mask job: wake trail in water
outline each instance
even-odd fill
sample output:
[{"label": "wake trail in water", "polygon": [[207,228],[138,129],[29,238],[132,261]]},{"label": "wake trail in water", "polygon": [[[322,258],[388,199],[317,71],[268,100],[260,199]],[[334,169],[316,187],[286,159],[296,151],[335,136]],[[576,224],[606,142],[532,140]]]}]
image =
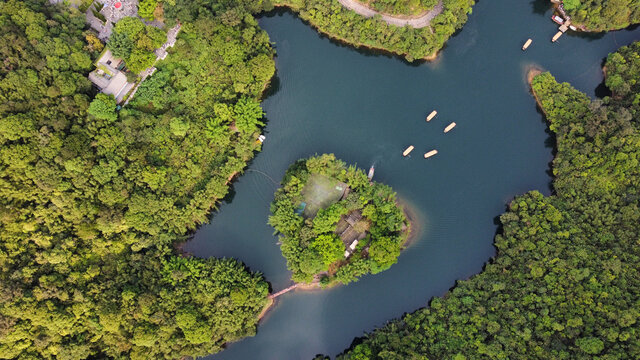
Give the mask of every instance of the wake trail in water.
[{"label": "wake trail in water", "polygon": [[247,172],[252,171],[261,174],[268,178],[274,185],[279,186],[279,183],[277,182],[270,176],[264,172],[259,170],[252,169],[248,169],[246,170]]}]

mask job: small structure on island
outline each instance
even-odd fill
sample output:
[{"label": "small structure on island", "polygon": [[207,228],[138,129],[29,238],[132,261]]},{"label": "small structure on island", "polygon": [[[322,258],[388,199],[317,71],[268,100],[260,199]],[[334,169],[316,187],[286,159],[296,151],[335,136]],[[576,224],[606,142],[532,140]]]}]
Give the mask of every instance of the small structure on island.
[{"label": "small structure on island", "polygon": [[533,40],[529,38],[524,44],[522,47],[523,52],[524,51],[528,49],[527,48],[531,45],[532,41]]},{"label": "small structure on island", "polygon": [[437,115],[437,111],[435,110],[434,110],[426,117],[426,121],[428,122],[430,121]]},{"label": "small structure on island", "polygon": [[88,78],[101,92],[115,97],[117,103],[121,102],[129,91],[133,88],[134,84],[129,82],[128,81],[126,76],[122,70],[125,65],[122,59],[117,58],[113,56],[109,49],[105,49],[95,64],[96,69],[89,74]]}]

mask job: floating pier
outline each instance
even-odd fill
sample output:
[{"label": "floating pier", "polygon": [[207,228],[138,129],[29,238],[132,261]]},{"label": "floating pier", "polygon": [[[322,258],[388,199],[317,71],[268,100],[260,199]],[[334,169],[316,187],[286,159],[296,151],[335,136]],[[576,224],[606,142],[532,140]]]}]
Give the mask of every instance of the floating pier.
[{"label": "floating pier", "polygon": [[405,157],[409,155],[414,149],[414,146],[412,145],[410,146],[404,150],[403,155]]},{"label": "floating pier", "polygon": [[558,31],[553,37],[551,41],[554,42],[556,42],[563,34],[563,32],[562,31]]},{"label": "floating pier", "polygon": [[437,111],[435,110],[434,110],[426,117],[426,121],[428,122],[430,121],[437,115]]},{"label": "floating pier", "polygon": [[444,133],[446,133],[452,130],[456,125],[456,124],[457,123],[453,122],[451,123],[444,129]]},{"label": "floating pier", "polygon": [[438,152],[438,151],[434,149],[435,150],[432,150],[424,154],[424,157],[425,159],[433,156],[437,154]]},{"label": "floating pier", "polygon": [[522,47],[523,52],[524,51],[528,49],[527,48],[531,45],[532,41],[533,40],[529,38]]}]

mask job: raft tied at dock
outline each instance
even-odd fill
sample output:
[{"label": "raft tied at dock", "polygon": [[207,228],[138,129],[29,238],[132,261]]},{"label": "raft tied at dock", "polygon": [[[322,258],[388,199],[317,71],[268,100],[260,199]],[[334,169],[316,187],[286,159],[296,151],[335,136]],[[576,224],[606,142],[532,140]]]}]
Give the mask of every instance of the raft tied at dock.
[{"label": "raft tied at dock", "polygon": [[412,145],[408,147],[404,150],[403,155],[404,156],[406,157],[407,156],[414,150],[414,146]]},{"label": "raft tied at dock", "polygon": [[457,123],[453,122],[451,123],[444,129],[444,133],[446,133],[453,129],[456,125],[456,124]]},{"label": "raft tied at dock", "polygon": [[434,149],[435,150],[432,150],[424,154],[424,157],[425,159],[433,156],[437,154],[438,152],[438,151]]},{"label": "raft tied at dock", "polygon": [[524,51],[531,45],[532,41],[533,40],[529,38],[525,43],[522,48],[523,52]]},{"label": "raft tied at dock", "polygon": [[428,122],[432,120],[437,114],[437,112],[438,111],[434,110],[427,116],[426,121]]}]

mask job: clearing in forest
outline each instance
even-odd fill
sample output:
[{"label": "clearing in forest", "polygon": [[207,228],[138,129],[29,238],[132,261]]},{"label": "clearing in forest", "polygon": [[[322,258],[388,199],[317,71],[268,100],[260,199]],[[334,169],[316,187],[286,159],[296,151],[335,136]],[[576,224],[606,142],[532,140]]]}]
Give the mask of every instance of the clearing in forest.
[{"label": "clearing in forest", "polygon": [[304,206],[304,216],[308,218],[313,218],[320,209],[326,208],[340,200],[348,189],[347,184],[331,178],[327,176],[319,174],[312,174],[309,179],[302,192]]}]

